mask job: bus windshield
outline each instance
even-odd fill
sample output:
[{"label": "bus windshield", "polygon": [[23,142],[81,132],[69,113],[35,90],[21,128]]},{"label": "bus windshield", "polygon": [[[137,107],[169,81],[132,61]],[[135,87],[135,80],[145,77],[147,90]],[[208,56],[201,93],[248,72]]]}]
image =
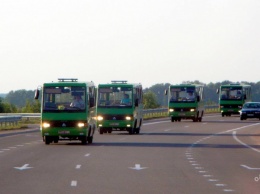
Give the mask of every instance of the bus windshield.
[{"label": "bus windshield", "polygon": [[112,87],[105,87],[99,88],[98,93],[99,98],[98,101],[98,106],[101,107],[132,107],[132,91],[133,91],[131,87],[118,87],[114,86]]},{"label": "bus windshield", "polygon": [[43,92],[43,111],[48,112],[80,112],[85,110],[86,108],[85,101],[86,103],[86,96],[85,87],[77,86],[70,86],[66,87],[62,86],[57,86],[59,87],[44,87]]},{"label": "bus windshield", "polygon": [[170,91],[170,102],[195,102],[195,95],[196,97],[195,92],[195,88],[191,87],[180,87],[176,88],[171,88]]},{"label": "bus windshield", "polygon": [[242,100],[242,88],[234,88],[230,87],[232,88],[221,88],[221,92],[220,97],[221,100]]}]

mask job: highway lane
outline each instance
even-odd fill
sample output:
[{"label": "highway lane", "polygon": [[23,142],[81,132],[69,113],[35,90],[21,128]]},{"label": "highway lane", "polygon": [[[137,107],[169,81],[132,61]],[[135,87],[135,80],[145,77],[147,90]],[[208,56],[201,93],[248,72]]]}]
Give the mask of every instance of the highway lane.
[{"label": "highway lane", "polygon": [[1,193],[133,193],[260,193],[260,180],[257,181],[260,175],[260,149],[259,120],[249,120],[241,122],[238,117],[220,117],[220,115],[205,116],[202,123],[194,123],[190,121],[184,121],[171,123],[168,119],[162,119],[147,121],[143,125],[140,135],[129,135],[125,132],[117,132],[110,134],[95,134],[93,145],[82,145],[78,142],[62,142],[58,144],[44,145],[38,132],[29,133],[10,136],[0,137],[0,172],[2,177],[0,181]]}]

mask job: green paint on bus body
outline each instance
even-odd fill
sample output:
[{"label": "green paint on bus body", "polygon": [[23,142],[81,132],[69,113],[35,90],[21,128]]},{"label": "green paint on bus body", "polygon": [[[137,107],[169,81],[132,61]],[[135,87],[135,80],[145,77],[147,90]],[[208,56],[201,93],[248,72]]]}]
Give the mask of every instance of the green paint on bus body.
[{"label": "green paint on bus body", "polygon": [[[95,99],[96,95],[95,90],[95,86],[93,82],[78,82],[77,79],[66,79],[64,78],[57,81],[58,82],[44,83],[41,89],[42,102],[41,111],[41,133],[45,144],[56,143],[61,140],[79,140],[83,144],[92,143],[94,133],[96,126],[95,115],[96,117]],[[35,98],[37,99],[39,95],[40,90],[37,88]]]},{"label": "green paint on bus body", "polygon": [[221,113],[224,118],[225,114],[226,116],[230,116],[233,114],[240,114],[240,110],[241,110],[244,103],[247,102],[251,101],[251,87],[250,85],[238,84],[229,84],[225,85],[221,85],[217,92],[219,95],[219,104]]},{"label": "green paint on bus body", "polygon": [[96,104],[97,110],[96,109],[97,117],[97,125],[100,134],[106,133],[110,133],[113,131],[127,131],[131,134],[139,134],[141,128],[143,117],[143,97],[142,86],[141,84],[127,83],[127,81],[112,81],[112,83],[106,84],[99,84],[97,91],[97,106]]},{"label": "green paint on bus body", "polygon": [[205,109],[204,108],[204,98],[203,85],[191,84],[180,84],[178,85],[170,85],[168,89],[165,93],[168,97],[168,114],[171,119],[172,122],[176,121],[180,121],[183,119],[191,119],[195,122],[199,121],[200,123],[202,120],[202,118],[204,114]]}]

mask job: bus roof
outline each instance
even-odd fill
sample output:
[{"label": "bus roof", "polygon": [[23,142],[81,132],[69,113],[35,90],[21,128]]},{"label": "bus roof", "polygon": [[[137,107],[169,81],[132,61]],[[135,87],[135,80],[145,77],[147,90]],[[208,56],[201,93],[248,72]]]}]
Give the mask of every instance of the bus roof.
[{"label": "bus roof", "polygon": [[78,79],[76,78],[58,78],[58,81],[54,82],[50,82],[42,84],[45,86],[80,86],[78,85],[84,86],[82,85],[94,86],[94,84],[91,80],[91,82],[78,82]]},{"label": "bus roof", "polygon": [[199,84],[177,84],[173,85],[168,86],[170,87],[205,87],[203,85]]},{"label": "bus roof", "polygon": [[243,84],[236,83],[238,84],[234,83],[231,83],[233,84],[226,84],[219,86],[222,87],[251,87],[251,85]]},{"label": "bus roof", "polygon": [[98,87],[109,87],[114,86],[125,87],[123,86],[130,87],[128,86],[133,87],[142,87],[141,83],[126,83],[128,82],[124,80],[120,80],[118,81],[115,80],[111,81],[111,83],[103,84],[99,84]]}]

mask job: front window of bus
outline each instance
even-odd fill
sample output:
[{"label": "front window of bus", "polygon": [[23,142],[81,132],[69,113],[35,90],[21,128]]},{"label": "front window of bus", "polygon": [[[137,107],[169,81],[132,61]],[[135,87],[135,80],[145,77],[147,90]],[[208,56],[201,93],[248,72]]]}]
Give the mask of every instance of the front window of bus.
[{"label": "front window of bus", "polygon": [[43,106],[43,111],[48,112],[76,112],[85,110],[86,106],[85,103],[86,99],[85,94],[85,87],[74,86],[70,87],[58,86],[60,87],[44,87]]},{"label": "front window of bus", "polygon": [[98,106],[101,107],[132,107],[132,95],[133,97],[132,88],[130,87],[119,87],[113,86],[115,87],[103,87],[99,88],[98,93],[99,98],[98,101]]},{"label": "front window of bus", "polygon": [[195,88],[187,87],[179,87],[177,88],[171,88],[170,91],[170,102],[194,102],[196,98],[195,92]]},{"label": "front window of bus", "polygon": [[222,88],[221,90],[220,99],[223,100],[241,100],[243,96],[242,97],[242,92],[241,88],[234,88],[230,87],[232,88]]}]

